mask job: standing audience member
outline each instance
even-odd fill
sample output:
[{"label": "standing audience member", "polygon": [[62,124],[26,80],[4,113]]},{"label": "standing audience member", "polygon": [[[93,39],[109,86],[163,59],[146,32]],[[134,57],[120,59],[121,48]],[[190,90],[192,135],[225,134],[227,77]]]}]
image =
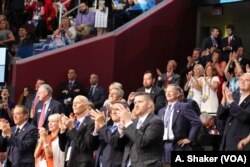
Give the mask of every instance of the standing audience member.
[{"label": "standing audience member", "polygon": [[[227,80],[229,89],[234,93],[234,92],[238,92],[239,90],[239,86],[238,81],[239,83],[239,77],[244,73],[242,68],[238,61],[237,56],[238,55],[234,52],[233,54],[232,51],[229,55],[229,60],[224,71],[225,76]],[[233,72],[232,70],[231,75],[229,71],[230,67],[230,66],[234,67]]]},{"label": "standing audience member", "polygon": [[57,19],[56,10],[53,4],[53,0],[45,0],[44,3],[44,18],[46,25],[48,35],[49,34],[53,32],[55,29],[56,31],[57,25]]},{"label": "standing audience member", "polygon": [[0,22],[0,45],[1,47],[5,47],[10,48],[10,45],[14,43],[13,42],[15,41],[15,38],[12,32],[9,28],[9,24],[7,20],[3,20],[1,21]]},{"label": "standing audience member", "polygon": [[[165,97],[163,89],[162,89],[155,84],[155,80],[153,72],[148,70],[149,71],[144,72],[143,79],[143,87],[139,88],[136,92],[145,92],[149,94],[153,100],[155,105],[155,114],[157,114],[160,109],[165,106]],[[128,98],[128,104],[129,104],[133,103],[134,97],[135,92],[131,92]]]},{"label": "standing audience member", "polygon": [[59,100],[64,106],[65,111],[65,115],[68,116],[72,113],[72,103],[74,98],[78,95],[80,95],[85,94],[83,86],[78,80],[77,82],[77,73],[76,69],[72,68],[70,68],[67,74],[68,80],[64,82],[59,85]]},{"label": "standing audience member", "polygon": [[105,1],[103,0],[99,0],[98,7],[96,10],[95,19],[95,28],[97,28],[97,35],[101,35],[107,33],[108,22],[108,18],[109,12],[112,12],[108,10],[110,9],[109,8],[105,6]]},{"label": "standing audience member", "polygon": [[171,164],[171,151],[188,151],[192,150],[190,145],[196,141],[198,133],[199,133],[201,125],[199,119],[197,115],[194,111],[190,109],[190,107],[187,103],[183,103],[179,101],[179,97],[181,92],[179,86],[174,84],[170,84],[165,90],[166,98],[168,103],[166,107],[162,108],[157,115],[164,121],[164,132],[163,139],[164,145],[163,150],[164,148],[163,155],[163,163],[167,166]]},{"label": "standing audience member", "polygon": [[20,105],[25,105],[25,104],[29,97],[33,96],[34,92],[33,94],[33,89],[29,86],[25,86],[23,89],[23,91],[19,97],[17,104]]},{"label": "standing audience member", "polygon": [[[117,82],[114,82],[110,84],[109,87],[109,95],[111,90],[112,89],[114,88],[122,90],[124,93],[123,89],[123,85],[121,83]],[[109,99],[109,98],[105,100],[103,105],[104,107],[110,104]]]},{"label": "standing audience member", "polygon": [[155,109],[154,108],[154,103],[150,95],[144,92],[140,92],[135,95],[134,102],[134,108],[135,112],[138,117],[134,120],[132,120],[130,112],[128,108],[126,108],[120,104],[117,105],[118,109],[120,109],[120,116],[122,124],[121,127],[124,127],[124,133],[129,139],[125,147],[124,155],[122,165],[122,167],[130,166],[148,166],[161,167],[162,165],[161,161],[162,157],[162,153],[163,145],[162,138],[164,131],[164,125],[162,121],[159,117],[154,114]]},{"label": "standing audience member", "polygon": [[74,98],[73,103],[73,112],[70,116],[70,118],[66,117],[67,116],[62,116],[60,122],[60,133],[58,134],[59,138],[59,146],[62,151],[64,151],[66,156],[65,161],[65,166],[68,167],[91,167],[94,165],[92,144],[89,138],[90,133],[92,133],[94,129],[94,121],[89,117],[87,112],[89,107],[89,103],[88,99],[84,96],[79,95]]},{"label": "standing audience member", "polygon": [[188,75],[188,72],[192,71],[195,65],[198,64],[202,65],[204,68],[207,62],[207,60],[205,56],[201,56],[202,52],[200,48],[194,48],[192,54],[192,56],[188,56],[187,59],[187,63],[185,67],[181,70],[181,76],[184,77],[187,73]]},{"label": "standing audience member", "polygon": [[95,108],[99,109],[103,106],[104,102],[105,101],[107,97],[106,96],[105,90],[99,85],[99,77],[98,75],[93,73],[93,74],[90,75],[90,86],[91,86],[88,92],[89,101],[90,101],[94,104]]},{"label": "standing audience member", "polygon": [[58,137],[59,129],[59,121],[61,117],[59,113],[58,115],[57,113],[49,116],[48,121],[48,128],[50,133],[49,135],[45,128],[40,128],[39,130],[39,134],[40,138],[39,138],[37,146],[34,154],[35,158],[37,158],[41,157],[41,161],[39,162],[40,166],[55,167],[64,167],[64,156],[65,158],[64,152],[61,151],[59,147],[59,141]]},{"label": "standing audience member", "polygon": [[[223,96],[220,107],[219,106],[218,113],[218,118],[221,120],[226,121],[223,136],[221,145],[220,149],[222,150],[229,151],[233,151],[237,150],[237,146],[241,139],[245,138],[249,134],[250,128],[250,75],[249,73],[245,73],[240,77],[239,81],[239,85],[240,93],[237,93],[233,95],[231,89],[230,91],[225,82],[223,85]],[[250,146],[243,149],[246,150],[250,150]]]},{"label": "standing audience member", "polygon": [[215,70],[213,66],[211,65],[207,65],[205,69],[204,76],[200,81],[200,83],[199,83],[202,90],[202,99],[201,106],[200,108],[201,112],[205,112],[216,115],[217,114],[217,110],[219,105],[217,93],[217,90],[220,82],[218,76],[215,75]]},{"label": "standing audience member", "polygon": [[37,92],[39,87],[43,84],[47,83],[46,82],[45,80],[41,79],[37,79],[37,80],[35,84],[35,93],[30,96],[28,96],[27,100],[26,98],[25,106],[28,110],[30,114],[30,117],[32,120],[35,114],[35,109],[39,101],[39,97]]},{"label": "standing audience member", "polygon": [[223,38],[221,41],[221,45],[222,45],[221,47],[223,51],[226,55],[225,59],[226,61],[228,60],[228,56],[230,52],[236,52],[239,47],[242,46],[242,42],[240,37],[236,35],[235,36],[234,30],[235,30],[233,25],[229,24],[230,25],[226,25],[226,29],[227,37]]},{"label": "standing audience member", "polygon": [[54,100],[52,97],[52,91],[53,91],[50,85],[46,84],[42,84],[38,89],[39,102],[38,103],[35,110],[35,114],[33,119],[32,121],[35,126],[39,128],[43,127],[46,129],[48,129],[48,118],[51,114],[58,113],[64,113],[64,109],[62,104],[58,101]]},{"label": "standing audience member", "polygon": [[199,107],[201,106],[202,96],[201,88],[199,84],[203,77],[202,76],[204,72],[204,69],[202,65],[200,64],[196,64],[193,69],[193,71],[190,71],[187,76],[187,81],[184,87],[184,90],[189,92],[187,98],[196,101]]},{"label": "standing audience member", "polygon": [[113,122],[114,123],[110,126],[106,125],[106,121],[104,113],[93,111],[93,109],[90,113],[91,117],[93,117],[95,121],[95,128],[93,134],[91,135],[93,142],[94,140],[93,145],[95,146],[97,150],[96,155],[96,167],[103,166],[103,167],[116,166],[121,166],[122,162],[125,144],[127,140],[127,138],[123,133],[122,129],[120,127],[120,104],[121,104],[126,108],[128,109],[128,105],[126,103],[122,102],[114,102],[116,103],[112,103],[111,112],[110,114]]},{"label": "standing audience member", "polygon": [[1,114],[0,114],[2,118],[5,118],[10,124],[11,127],[13,124],[13,110],[15,106],[15,103],[14,102],[10,100],[10,96],[9,91],[7,88],[5,88],[1,90],[1,101],[0,108]]},{"label": "standing audience member", "polygon": [[162,73],[158,68],[157,70],[158,78],[157,85],[162,88],[164,89],[165,88],[169,85],[167,84],[175,84],[180,85],[181,81],[181,76],[179,74],[175,73],[176,67],[177,69],[177,64],[175,60],[169,60],[166,67],[166,73]]},{"label": "standing audience member", "polygon": [[236,54],[237,52],[237,58],[241,66],[246,67],[247,63],[248,65],[249,63],[248,59],[243,55],[245,55],[245,51],[244,47],[240,46],[237,50]]},{"label": "standing audience member", "polygon": [[212,61],[210,61],[206,64],[208,65],[212,64],[213,68],[217,69],[216,70],[216,74],[218,77],[220,82],[218,87],[217,94],[219,100],[221,100],[222,96],[222,85],[224,81],[224,71],[227,63],[222,58],[221,51],[217,49],[215,49],[212,53]]},{"label": "standing audience member", "polygon": [[0,152],[3,152],[7,150],[7,166],[16,167],[34,167],[35,163],[34,156],[33,156],[38,136],[37,129],[37,128],[32,125],[28,123],[29,114],[27,109],[23,106],[21,105],[17,105],[14,110],[13,115],[15,126],[11,127],[10,128],[9,123],[5,120],[1,119],[0,122],[0,127],[2,131],[2,135],[0,137]]},{"label": "standing audience member", "polygon": [[212,115],[205,112],[200,115],[200,120],[203,126],[204,134],[217,135],[221,135],[223,134],[224,126],[223,124],[220,120],[219,121],[217,117],[213,116]]},{"label": "standing audience member", "polygon": [[202,45],[201,47],[202,51],[204,51],[210,49],[212,47],[214,47],[220,49],[220,41],[219,37],[220,35],[220,31],[217,27],[214,27],[210,28],[210,36],[203,39],[202,41]]}]

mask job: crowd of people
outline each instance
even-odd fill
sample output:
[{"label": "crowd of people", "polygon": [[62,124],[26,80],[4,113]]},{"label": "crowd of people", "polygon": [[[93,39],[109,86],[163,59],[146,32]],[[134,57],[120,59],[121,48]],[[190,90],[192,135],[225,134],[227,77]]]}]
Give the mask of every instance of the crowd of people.
[{"label": "crowd of people", "polygon": [[[91,166],[105,167],[112,166],[171,166],[171,151],[189,151],[194,150],[205,151],[209,150],[222,151],[250,150],[250,74],[248,62],[244,64],[240,64],[243,59],[243,47],[239,46],[236,51],[226,52],[221,51],[217,48],[213,49],[211,54],[203,55],[208,49],[202,50],[197,48],[193,49],[193,55],[187,58],[187,64],[178,75],[176,71],[177,65],[176,60],[168,60],[166,67],[166,72],[146,70],[143,75],[142,86],[134,92],[129,93],[128,99],[125,99],[123,85],[117,81],[110,84],[107,96],[105,90],[99,83],[99,76],[93,72],[90,76],[88,88],[77,80],[77,71],[73,68],[69,69],[66,81],[58,84],[58,95],[53,97],[53,88],[43,79],[37,79],[34,92],[30,86],[25,86],[17,104],[11,101],[8,89],[4,88],[1,92],[0,133],[0,159],[2,164],[15,167],[26,166],[52,167]],[[219,63],[220,58],[224,63]],[[159,77],[154,77],[156,72]],[[183,80],[185,81],[182,89]],[[223,55],[223,59],[219,57]]]},{"label": "crowd of people", "polygon": [[[35,166],[42,167],[81,167],[94,166],[98,167],[121,166],[125,167],[136,166],[171,166],[171,151],[213,150],[218,151],[250,150],[250,71],[249,62],[245,57],[244,48],[240,37],[235,35],[233,25],[226,25],[227,37],[220,39],[220,30],[216,27],[211,28],[210,35],[202,40],[201,48],[194,48],[191,56],[187,56],[187,64],[177,73],[177,61],[168,59],[164,73],[159,67],[155,71],[149,70],[145,71],[142,78],[142,86],[132,92],[127,92],[129,97],[125,100],[123,84],[116,82],[111,83],[108,89],[108,94],[100,84],[98,74],[90,74],[89,86],[84,85],[77,80],[78,76],[76,69],[72,68],[68,69],[66,82],[58,83],[57,92],[53,94],[53,89],[45,79],[37,79],[34,89],[30,86],[25,86],[17,103],[11,101],[9,90],[5,87],[1,90],[0,113],[0,163],[5,166],[20,167],[31,167]],[[95,15],[89,11],[87,3],[80,3],[80,13],[76,14],[76,26],[72,27],[70,20],[66,18],[62,19],[62,24],[54,32],[55,39],[60,36],[67,37],[67,43],[72,43],[75,36],[84,35],[92,31]],[[0,28],[5,34],[6,39],[2,40],[3,44],[15,40],[14,33],[7,29],[8,25],[7,21],[1,21]],[[21,41],[29,43],[27,38],[21,38],[28,34],[25,28],[20,27],[18,33]],[[98,34],[107,31],[99,26]],[[99,10],[110,10],[101,4]],[[51,23],[54,18],[50,18]]]},{"label": "crowd of people", "polygon": [[[0,22],[0,47],[7,47],[10,55],[20,58],[25,58],[36,54],[65,46],[97,35],[101,35],[113,30],[118,27],[126,23],[151,8],[156,4],[155,0],[148,1],[144,0],[136,1],[138,0],[119,0],[115,1],[111,0],[83,0],[79,2],[76,0],[71,0],[66,3],[66,0],[10,0],[6,1],[1,1]],[[60,10],[63,3],[64,5],[61,12]],[[71,12],[70,13],[71,9],[76,9]],[[59,18],[62,14],[63,18]]]}]

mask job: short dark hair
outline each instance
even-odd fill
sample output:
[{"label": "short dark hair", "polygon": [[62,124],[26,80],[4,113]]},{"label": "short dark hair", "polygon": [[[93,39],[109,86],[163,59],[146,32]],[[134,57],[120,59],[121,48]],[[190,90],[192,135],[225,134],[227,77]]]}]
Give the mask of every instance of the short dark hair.
[{"label": "short dark hair", "polygon": [[144,75],[150,73],[153,79],[155,79],[155,74],[150,70],[146,70],[144,73]]},{"label": "short dark hair", "polygon": [[234,26],[232,24],[228,24],[227,26],[226,24],[226,29],[232,29],[230,30],[234,31]]},{"label": "short dark hair", "polygon": [[23,113],[23,114],[27,115],[25,114],[29,115],[29,112],[27,108],[23,105],[16,105],[15,108],[17,108],[17,107],[22,109]]}]

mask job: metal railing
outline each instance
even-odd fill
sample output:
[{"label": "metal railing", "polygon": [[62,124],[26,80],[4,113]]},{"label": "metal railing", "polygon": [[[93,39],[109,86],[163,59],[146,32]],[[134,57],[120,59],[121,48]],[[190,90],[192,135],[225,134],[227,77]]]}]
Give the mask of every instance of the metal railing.
[{"label": "metal railing", "polygon": [[72,0],[68,0],[62,3],[58,3],[59,7],[59,18],[58,23],[60,26],[63,17],[67,16],[68,15],[77,9],[78,9],[78,14],[79,12],[79,5],[81,2],[81,0],[78,0],[78,5],[73,8],[69,11],[68,11],[64,14],[63,15],[63,10],[66,4]]}]

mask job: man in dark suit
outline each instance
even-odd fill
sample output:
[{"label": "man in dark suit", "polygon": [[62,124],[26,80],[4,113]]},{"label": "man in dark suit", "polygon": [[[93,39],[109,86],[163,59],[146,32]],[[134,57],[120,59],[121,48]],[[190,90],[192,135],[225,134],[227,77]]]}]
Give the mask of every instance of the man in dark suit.
[{"label": "man in dark suit", "polygon": [[89,107],[89,103],[88,99],[84,96],[79,95],[74,98],[73,103],[73,112],[70,116],[70,118],[63,116],[61,117],[60,124],[64,126],[60,126],[60,133],[58,134],[59,140],[59,146],[62,151],[64,151],[66,156],[65,161],[66,167],[91,167],[94,165],[93,154],[93,145],[89,139],[89,135],[93,132],[94,128],[94,121],[88,116],[87,112]]},{"label": "man in dark suit", "polygon": [[236,51],[238,61],[243,68],[244,72],[245,70],[245,68],[248,63],[250,65],[248,60],[246,59],[244,55],[245,55],[245,50],[243,46],[241,46],[237,49],[237,53]]},{"label": "man in dark suit", "polygon": [[191,150],[191,144],[195,142],[201,126],[199,119],[197,115],[194,111],[190,109],[190,107],[187,103],[183,103],[179,101],[179,97],[181,93],[179,90],[182,89],[178,85],[170,84],[165,90],[166,98],[168,102],[168,105],[159,111],[158,115],[164,122],[164,134],[163,138],[164,144],[164,150],[163,163],[168,166],[171,162],[171,151],[186,151]]},{"label": "man in dark suit", "polygon": [[58,101],[54,100],[52,97],[52,91],[53,91],[50,85],[46,84],[44,84],[40,86],[38,90],[39,101],[36,107],[34,117],[32,121],[33,125],[37,126],[38,128],[43,127],[46,129],[48,129],[48,119],[49,115],[56,113],[64,113],[64,109],[62,104]]},{"label": "man in dark suit", "polygon": [[[153,72],[148,70],[148,71],[145,72],[143,78],[143,87],[139,88],[136,92],[145,92],[149,94],[153,100],[155,105],[155,114],[157,114],[160,108],[164,107],[165,105],[165,97],[163,89],[162,89],[156,85],[155,84],[155,80]],[[128,98],[128,104],[132,105],[131,104],[133,103],[135,92],[131,92]],[[133,105],[130,107],[133,108]]]},{"label": "man in dark suit", "polygon": [[227,25],[226,28],[226,32],[228,36],[222,39],[221,42],[221,46],[223,51],[228,54],[233,51],[237,51],[237,50],[241,45],[242,47],[242,43],[241,38],[234,34],[234,26],[232,25]]},{"label": "man in dark suit", "polygon": [[179,74],[175,73],[175,71],[177,67],[177,62],[174,60],[169,60],[166,66],[166,73],[163,73],[163,75],[159,69],[157,69],[157,72],[158,76],[157,85],[163,89],[167,87],[169,83],[170,84],[175,84],[180,85],[181,81],[181,76]]},{"label": "man in dark suit", "polygon": [[35,112],[36,105],[37,105],[39,101],[39,96],[38,98],[37,92],[39,88],[41,85],[46,83],[46,81],[42,79],[39,78],[39,80],[38,78],[35,84],[35,93],[30,96],[28,96],[27,100],[26,98],[25,106],[28,110],[30,114],[30,118],[33,119]]},{"label": "man in dark suit", "polygon": [[90,101],[94,104],[95,108],[100,109],[103,105],[103,104],[107,97],[105,92],[103,88],[99,85],[99,78],[97,74],[91,74],[90,77],[90,84],[91,86],[88,93],[89,101]]},{"label": "man in dark suit", "polygon": [[[240,77],[239,82],[239,84],[240,94],[236,93],[237,94],[232,94],[231,89],[230,91],[224,82],[223,87],[223,97],[221,103],[221,105],[218,110],[217,114],[218,118],[224,121],[226,121],[223,136],[221,145],[220,150],[233,151],[237,150],[237,145],[240,141],[242,139],[249,135],[250,129],[250,73],[245,73]],[[250,150],[250,146],[247,147],[243,149],[245,150]]]},{"label": "man in dark suit", "polygon": [[155,167],[161,167],[162,152],[163,144],[162,139],[164,131],[164,126],[162,121],[159,117],[154,114],[154,103],[151,97],[148,93],[140,92],[135,95],[134,102],[134,111],[133,111],[138,118],[132,121],[131,115],[129,110],[121,105],[119,107],[121,111],[121,115],[120,117],[123,124],[125,124],[121,126],[124,127],[124,134],[130,139],[125,147],[124,155],[122,165],[124,167],[131,166],[140,167],[144,166]]},{"label": "man in dark suit", "polygon": [[203,126],[202,127],[200,132],[199,139],[197,143],[205,149],[206,149],[206,146],[211,146],[214,151],[218,151],[220,146],[221,141],[224,128],[224,122],[219,120],[218,119],[217,117],[212,115],[205,112],[200,115],[200,120]]},{"label": "man in dark suit", "polygon": [[128,104],[124,102],[114,102],[113,104],[112,102],[111,112],[110,114],[113,122],[114,123],[110,126],[107,125],[105,117],[103,113],[101,112],[96,112],[93,110],[91,111],[91,115],[95,120],[95,129],[91,137],[93,141],[93,145],[95,146],[97,150],[96,155],[96,162],[95,166],[98,167],[102,166],[105,167],[121,167],[122,163],[123,156],[125,144],[128,139],[127,137],[123,135],[123,130],[119,127],[120,123],[120,104],[124,106],[125,108],[129,108]]},{"label": "man in dark suit", "polygon": [[64,82],[59,85],[59,93],[60,93],[58,98],[60,102],[64,105],[65,113],[66,116],[69,116],[72,111],[72,103],[74,98],[78,95],[86,95],[83,85],[78,81],[76,80],[77,78],[77,73],[76,69],[72,68],[71,67],[68,71],[68,81]]},{"label": "man in dark suit", "polygon": [[202,51],[204,51],[211,48],[212,47],[214,47],[220,49],[221,46],[219,38],[220,32],[218,28],[214,27],[210,28],[210,36],[205,38],[202,40],[202,44],[201,47]]},{"label": "man in dark suit", "polygon": [[29,114],[27,109],[23,106],[22,105],[18,105],[14,108],[13,115],[15,126],[14,126],[10,128],[9,123],[2,119],[0,121],[0,129],[2,130],[2,134],[0,137],[0,151],[2,152],[7,150],[7,167],[35,167],[34,152],[38,137],[38,132],[36,127],[28,123]]}]

